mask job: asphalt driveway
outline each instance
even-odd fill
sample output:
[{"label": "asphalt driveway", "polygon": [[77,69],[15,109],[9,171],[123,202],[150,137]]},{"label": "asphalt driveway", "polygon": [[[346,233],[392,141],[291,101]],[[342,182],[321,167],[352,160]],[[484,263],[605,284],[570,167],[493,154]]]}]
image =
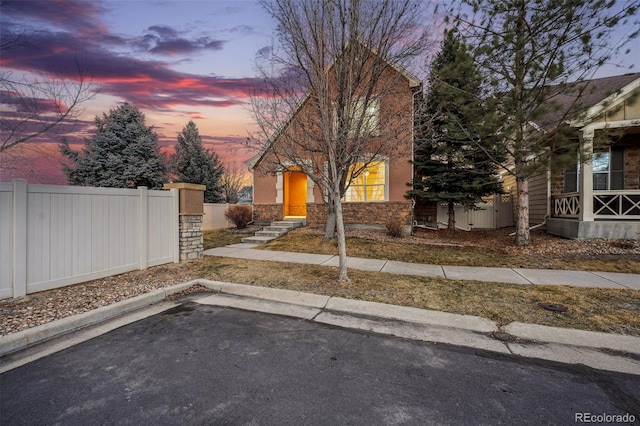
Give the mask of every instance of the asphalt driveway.
[{"label": "asphalt driveway", "polygon": [[0,375],[0,424],[7,425],[184,424],[357,424],[575,424],[576,413],[632,414],[640,418],[640,382],[636,376],[603,372],[585,367],[551,363],[444,345],[413,341],[341,329],[297,319],[185,302],[181,305],[9,371]]}]

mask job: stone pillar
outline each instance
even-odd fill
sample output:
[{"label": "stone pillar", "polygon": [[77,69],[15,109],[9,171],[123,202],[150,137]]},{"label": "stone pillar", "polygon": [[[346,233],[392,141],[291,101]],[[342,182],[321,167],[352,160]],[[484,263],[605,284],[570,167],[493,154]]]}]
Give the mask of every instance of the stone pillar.
[{"label": "stone pillar", "polygon": [[203,226],[204,204],[204,192],[206,188],[204,185],[185,183],[171,183],[164,185],[164,189],[172,189],[174,188],[179,190],[179,254],[181,262],[197,260],[203,258]]}]

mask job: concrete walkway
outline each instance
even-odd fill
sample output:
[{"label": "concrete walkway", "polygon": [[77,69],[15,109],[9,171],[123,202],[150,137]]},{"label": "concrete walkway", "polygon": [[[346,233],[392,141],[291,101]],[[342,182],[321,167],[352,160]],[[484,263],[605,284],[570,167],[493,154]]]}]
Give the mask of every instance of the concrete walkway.
[{"label": "concrete walkway", "polygon": [[[532,284],[545,285],[568,285],[572,286],[640,290],[640,274],[537,269],[482,267],[452,266],[421,264],[384,260],[348,257],[347,264],[350,269],[429,277],[434,277],[455,280],[470,280],[528,285]],[[254,249],[258,245],[241,243],[222,247],[206,250],[205,255],[256,260],[308,264],[338,267],[338,256],[317,254],[264,250]]]}]

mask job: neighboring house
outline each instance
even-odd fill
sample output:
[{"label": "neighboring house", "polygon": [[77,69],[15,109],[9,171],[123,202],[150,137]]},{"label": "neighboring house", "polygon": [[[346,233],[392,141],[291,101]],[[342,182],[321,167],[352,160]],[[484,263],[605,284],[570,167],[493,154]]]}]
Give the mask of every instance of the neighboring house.
[{"label": "neighboring house", "polygon": [[238,193],[238,200],[237,204],[252,204],[253,198],[253,186],[249,185],[250,186],[246,186],[242,187]]},{"label": "neighboring house", "polygon": [[[548,233],[570,238],[613,238],[640,239],[640,73],[590,80],[587,93],[581,101],[582,111],[566,123],[573,129],[583,151],[590,160],[580,162],[576,153],[576,164],[556,172],[547,171],[531,179],[529,189],[530,205],[530,226],[545,223]],[[601,148],[594,148],[594,137],[608,137],[610,142]],[[504,182],[507,191],[515,195],[515,183],[505,177]],[[568,105],[572,99],[565,99]]]},{"label": "neighboring house", "polygon": [[[422,99],[421,81],[396,64],[384,62],[386,68],[380,85],[385,88],[373,106],[363,113],[373,125],[397,120],[408,129],[395,137],[397,145],[402,147],[402,155],[395,155],[391,158],[377,157],[368,165],[366,170],[353,180],[343,199],[343,215],[345,226],[356,226],[360,225],[383,227],[390,218],[400,220],[406,227],[410,227],[413,219],[412,202],[406,199],[407,183],[412,181],[413,171],[411,161],[413,153],[413,134],[414,112],[416,99]],[[289,120],[287,126],[272,138],[261,152],[246,162],[254,174],[254,222],[259,224],[279,220],[288,217],[304,217],[310,226],[320,226],[326,222],[328,210],[324,200],[325,196],[317,185],[297,167],[284,167],[276,160],[272,147],[279,143],[280,136],[290,128],[310,117],[310,111],[304,100]],[[372,144],[384,143],[384,139],[373,130],[371,138]],[[315,164],[314,167],[325,167],[325,164]],[[300,153],[304,160],[306,154]]]}]

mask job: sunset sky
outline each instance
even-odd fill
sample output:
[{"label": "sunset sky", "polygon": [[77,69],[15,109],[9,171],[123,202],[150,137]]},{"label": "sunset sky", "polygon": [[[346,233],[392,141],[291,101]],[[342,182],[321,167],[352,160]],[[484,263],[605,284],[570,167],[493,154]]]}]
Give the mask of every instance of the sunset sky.
[{"label": "sunset sky", "polygon": [[[242,147],[250,131],[252,120],[247,103],[251,88],[258,83],[253,65],[256,54],[271,45],[276,23],[255,3],[248,1],[113,1],[79,0],[3,1],[0,21],[3,40],[17,31],[30,34],[28,45],[2,51],[1,65],[5,71],[38,73],[52,71],[75,76],[79,57],[101,93],[83,106],[87,109],[79,119],[37,143],[38,149],[30,151],[29,160],[37,173],[22,172],[10,166],[11,159],[4,158],[0,164],[0,182],[23,176],[33,183],[65,184],[55,147],[65,135],[76,149],[80,149],[83,137],[90,137],[94,127],[93,118],[124,102],[132,103],[146,115],[147,125],[152,125],[159,136],[159,143],[163,150],[170,151],[176,142],[176,135],[189,120],[195,120],[206,147],[216,152],[223,161],[235,160],[240,162],[253,154]],[[637,40],[622,60],[630,69],[606,68],[599,76],[640,71],[640,49]]]}]

